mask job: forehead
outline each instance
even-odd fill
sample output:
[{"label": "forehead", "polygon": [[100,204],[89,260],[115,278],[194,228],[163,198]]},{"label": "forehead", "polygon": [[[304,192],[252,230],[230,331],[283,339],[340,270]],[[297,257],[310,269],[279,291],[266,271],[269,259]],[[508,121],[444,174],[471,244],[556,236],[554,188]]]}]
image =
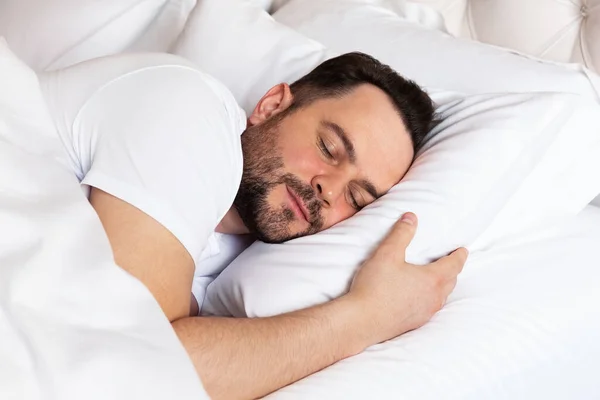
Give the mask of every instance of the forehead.
[{"label": "forehead", "polygon": [[385,191],[398,182],[407,171],[413,158],[413,148],[410,136],[401,118],[388,95],[380,89],[372,85],[361,85],[349,94],[339,98],[324,99],[316,101],[309,106],[307,111],[315,114],[316,119],[323,130],[322,122],[327,121],[337,124],[342,128],[354,146],[356,157],[356,166],[364,177],[372,180],[378,190]]}]

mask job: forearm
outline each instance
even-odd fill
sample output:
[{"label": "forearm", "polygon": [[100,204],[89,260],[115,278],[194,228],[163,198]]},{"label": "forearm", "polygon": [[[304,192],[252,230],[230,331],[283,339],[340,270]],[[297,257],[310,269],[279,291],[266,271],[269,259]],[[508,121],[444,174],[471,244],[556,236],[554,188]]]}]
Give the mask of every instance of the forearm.
[{"label": "forearm", "polygon": [[181,319],[172,324],[191,357],[207,391],[215,399],[255,398],[263,396],[347,357],[359,353],[368,345],[368,339],[357,325],[359,311],[343,297],[327,304],[296,312],[269,318],[244,319],[201,317]]}]

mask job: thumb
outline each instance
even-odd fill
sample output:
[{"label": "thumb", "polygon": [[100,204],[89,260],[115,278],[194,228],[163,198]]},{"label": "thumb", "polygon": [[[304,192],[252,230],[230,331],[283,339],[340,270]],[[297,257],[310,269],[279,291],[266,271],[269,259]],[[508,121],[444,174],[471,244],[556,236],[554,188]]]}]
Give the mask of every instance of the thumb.
[{"label": "thumb", "polygon": [[394,224],[387,236],[382,243],[383,246],[391,246],[397,250],[399,246],[404,252],[414,237],[418,224],[418,220],[415,214],[410,212],[408,212],[403,215],[401,219]]}]

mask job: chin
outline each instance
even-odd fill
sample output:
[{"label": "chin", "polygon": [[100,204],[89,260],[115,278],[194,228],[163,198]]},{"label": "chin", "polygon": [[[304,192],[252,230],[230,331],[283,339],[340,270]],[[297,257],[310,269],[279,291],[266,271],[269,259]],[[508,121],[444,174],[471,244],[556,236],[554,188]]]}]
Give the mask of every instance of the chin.
[{"label": "chin", "polygon": [[288,230],[287,228],[284,233],[281,229],[260,229],[260,231],[255,233],[256,238],[261,241],[270,244],[281,244],[294,239],[307,235],[305,231],[294,231],[290,230],[288,225]]}]

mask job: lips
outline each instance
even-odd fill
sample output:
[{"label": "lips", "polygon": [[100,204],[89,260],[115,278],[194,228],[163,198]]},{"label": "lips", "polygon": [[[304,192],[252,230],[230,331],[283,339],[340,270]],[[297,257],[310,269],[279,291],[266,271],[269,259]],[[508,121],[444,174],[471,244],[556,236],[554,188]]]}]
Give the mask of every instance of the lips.
[{"label": "lips", "polygon": [[310,214],[304,202],[292,189],[286,186],[289,195],[291,199],[292,205],[295,211],[299,218],[302,218],[308,222],[311,220],[309,218]]}]

